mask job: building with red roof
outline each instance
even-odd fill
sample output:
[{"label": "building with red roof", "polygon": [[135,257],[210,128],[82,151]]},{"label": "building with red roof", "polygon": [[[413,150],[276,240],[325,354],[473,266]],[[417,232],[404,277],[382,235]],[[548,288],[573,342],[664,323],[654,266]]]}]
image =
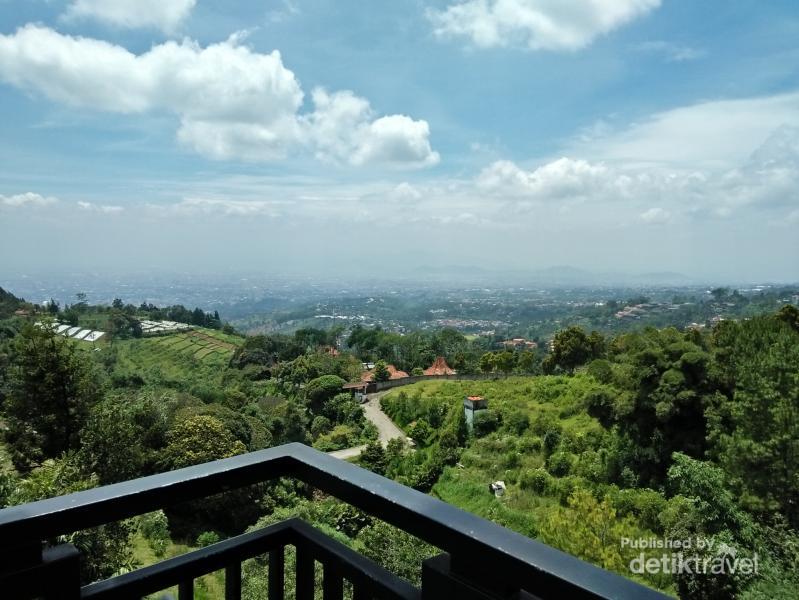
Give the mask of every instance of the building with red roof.
[{"label": "building with red roof", "polygon": [[431,366],[424,370],[424,375],[428,376],[431,375],[455,375],[456,371],[449,366],[443,356],[438,356]]}]

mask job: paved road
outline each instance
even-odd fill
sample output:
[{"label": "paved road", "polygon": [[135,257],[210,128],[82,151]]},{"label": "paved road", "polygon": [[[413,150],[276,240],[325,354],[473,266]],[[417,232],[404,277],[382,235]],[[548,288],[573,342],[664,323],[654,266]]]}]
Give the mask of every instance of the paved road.
[{"label": "paved road", "polygon": [[[377,427],[380,441],[385,448],[389,440],[399,437],[404,439],[406,437],[403,431],[398,427],[391,420],[380,408],[380,398],[391,390],[386,390],[367,395],[368,401],[363,405],[365,417]],[[358,457],[366,446],[363,445],[336,451],[327,453],[334,457],[346,460]]]}]

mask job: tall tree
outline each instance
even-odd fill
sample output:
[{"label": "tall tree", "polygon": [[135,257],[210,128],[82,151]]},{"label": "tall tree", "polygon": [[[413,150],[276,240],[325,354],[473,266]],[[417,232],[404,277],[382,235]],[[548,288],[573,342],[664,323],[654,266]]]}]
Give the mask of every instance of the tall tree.
[{"label": "tall tree", "polygon": [[80,432],[86,421],[90,408],[102,398],[101,384],[88,354],[81,352],[73,342],[57,335],[51,327],[39,327],[27,324],[15,339],[11,371],[9,395],[5,403],[7,422],[6,439],[12,451],[12,459],[17,469],[28,470],[47,458],[55,458],[70,449],[77,449],[80,441]]}]

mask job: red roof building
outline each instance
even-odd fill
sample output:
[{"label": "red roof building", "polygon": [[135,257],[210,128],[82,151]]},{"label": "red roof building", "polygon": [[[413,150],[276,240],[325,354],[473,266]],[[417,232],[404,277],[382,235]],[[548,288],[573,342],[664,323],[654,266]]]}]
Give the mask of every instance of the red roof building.
[{"label": "red roof building", "polygon": [[[387,365],[387,369],[389,373],[389,379],[392,380],[398,379],[405,378],[409,376],[406,372],[396,369],[394,365]],[[361,374],[361,381],[368,382],[374,380],[374,370],[367,371]]]},{"label": "red roof building", "polygon": [[424,375],[453,375],[457,372],[449,366],[446,361],[444,357],[440,356],[435,359],[435,360],[431,366],[424,371]]}]

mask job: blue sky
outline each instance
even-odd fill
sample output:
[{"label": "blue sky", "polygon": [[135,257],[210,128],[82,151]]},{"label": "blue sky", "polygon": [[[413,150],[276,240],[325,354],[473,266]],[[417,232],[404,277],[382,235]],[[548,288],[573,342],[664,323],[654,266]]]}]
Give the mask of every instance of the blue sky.
[{"label": "blue sky", "polygon": [[232,269],[312,273],[410,273],[429,262],[520,269],[569,264],[594,270],[635,272],[676,271],[700,278],[799,280],[799,9],[794,2],[627,0],[454,0],[366,3],[349,0],[271,0],[240,2],[209,0],[0,0],[0,267],[10,270]]}]

